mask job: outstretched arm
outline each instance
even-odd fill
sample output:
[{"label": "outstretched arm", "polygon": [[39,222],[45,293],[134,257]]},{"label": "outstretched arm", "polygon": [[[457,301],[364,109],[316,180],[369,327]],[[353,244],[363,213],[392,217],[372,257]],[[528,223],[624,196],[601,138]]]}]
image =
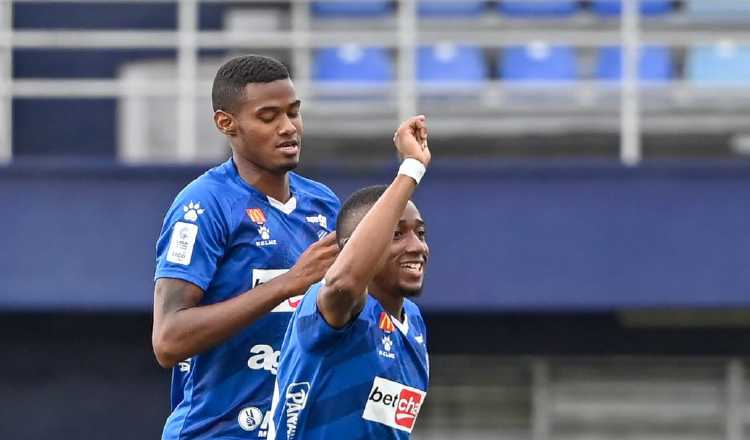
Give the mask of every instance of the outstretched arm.
[{"label": "outstretched arm", "polygon": [[176,278],[160,278],[155,284],[153,317],[152,344],[157,360],[161,366],[168,368],[185,359],[208,349],[227,339],[269,312],[276,306],[288,298],[304,293],[310,285],[320,280],[335,258],[338,252],[334,232],[312,245],[303,253],[298,261],[288,272],[252,289],[228,300],[209,305],[199,305],[204,295],[203,290],[194,284]]},{"label": "outstretched arm", "polygon": [[[412,177],[400,173],[361,221],[325,276],[325,284],[321,289],[317,299],[318,308],[327,323],[336,328],[345,327],[360,311],[364,303],[367,286],[375,275],[380,260],[393,237],[393,231],[417,185],[417,181]],[[424,116],[416,116],[402,123],[394,137],[394,142],[401,156],[405,159],[417,160],[425,167],[429,164],[431,157],[426,142],[427,130]]]}]

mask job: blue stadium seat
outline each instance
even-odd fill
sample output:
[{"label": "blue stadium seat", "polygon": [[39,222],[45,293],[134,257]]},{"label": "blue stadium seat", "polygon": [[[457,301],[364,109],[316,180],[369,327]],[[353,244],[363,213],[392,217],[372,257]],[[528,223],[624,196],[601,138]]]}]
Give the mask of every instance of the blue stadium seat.
[{"label": "blue stadium seat", "polygon": [[695,83],[707,85],[719,83],[742,83],[746,84],[750,82],[750,46],[746,45],[740,46],[726,42],[708,46],[697,46],[689,49],[686,62],[686,78]]},{"label": "blue stadium seat", "polygon": [[[645,46],[641,48],[639,62],[639,78],[644,81],[657,82],[663,82],[671,80],[673,76],[673,65],[671,55],[669,49],[664,46]],[[604,47],[599,50],[596,72],[599,79],[609,81],[617,81],[621,79],[622,59],[622,51],[620,47],[613,46],[611,47]]]},{"label": "blue stadium seat", "polygon": [[[640,0],[640,11],[642,15],[651,16],[667,14],[672,11],[672,2],[669,0]],[[601,16],[615,16],[620,14],[622,10],[622,4],[621,0],[594,0],[592,5],[594,12]]]},{"label": "blue stadium seat", "polygon": [[379,47],[362,47],[355,45],[346,45],[341,47],[322,48],[316,51],[313,63],[313,80],[318,81],[326,81],[360,83],[380,83],[393,80],[393,64],[387,49]]},{"label": "blue stadium seat", "polygon": [[421,0],[418,5],[418,11],[421,16],[426,17],[473,17],[481,15],[485,11],[486,2],[482,0],[476,1],[472,0],[456,1],[435,1]]},{"label": "blue stadium seat", "polygon": [[460,82],[464,84],[474,83],[479,86],[487,77],[487,66],[484,54],[480,47],[474,46],[455,45],[450,43],[442,43],[432,46],[419,47],[417,57],[417,77],[420,82],[431,83],[441,83]]},{"label": "blue stadium seat", "polygon": [[390,1],[350,0],[348,1],[313,1],[311,6],[313,14],[322,18],[351,17],[361,17],[365,18],[372,17],[381,17],[390,14],[392,10]]},{"label": "blue stadium seat", "polygon": [[527,0],[510,0],[506,1],[502,1],[498,4],[497,8],[499,12],[505,15],[513,17],[541,17],[555,17],[571,15],[579,11],[579,6],[577,1],[573,0],[553,0],[542,2],[531,2]]},{"label": "blue stadium seat", "polygon": [[513,46],[503,49],[497,69],[498,76],[503,79],[513,81],[571,81],[578,78],[577,59],[575,49],[569,46],[551,46],[544,43],[537,42],[524,46]]},{"label": "blue stadium seat", "polygon": [[686,10],[691,17],[696,18],[706,18],[710,19],[715,18],[746,19],[750,12],[750,2],[743,0],[688,0],[686,4]]}]

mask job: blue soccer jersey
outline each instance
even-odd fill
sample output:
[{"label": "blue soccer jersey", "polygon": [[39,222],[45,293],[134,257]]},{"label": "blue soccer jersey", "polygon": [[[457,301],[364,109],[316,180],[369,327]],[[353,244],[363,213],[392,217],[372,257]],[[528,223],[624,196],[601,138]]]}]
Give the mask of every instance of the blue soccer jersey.
[{"label": "blue soccer jersey", "polygon": [[405,318],[402,323],[392,318],[374,297],[368,295],[364,308],[353,322],[341,329],[334,329],[324,320],[317,307],[317,296],[322,285],[318,282],[306,293],[290,323],[284,339],[274,395],[273,418],[268,439],[284,440],[351,439],[405,439],[409,438],[421,406],[424,402],[428,383],[429,364],[426,346],[426,327],[417,306],[409,300],[404,301]]},{"label": "blue soccer jersey", "polygon": [[[287,271],[309,245],[335,228],[335,220],[340,204],[336,196],[324,185],[289,172],[289,180],[292,197],[287,203],[276,202],[249,185],[239,175],[232,159],[208,171],[190,184],[178,195],[166,216],[157,247],[157,264],[155,278],[178,278],[197,285],[205,292],[201,305],[220,302],[238,295]],[[234,439],[265,438],[270,417],[269,413],[280,348],[288,322],[301,297],[297,297],[280,304],[271,312],[226,341],[179,364],[173,369],[172,394],[173,411],[168,418],[163,433],[163,439]]]}]

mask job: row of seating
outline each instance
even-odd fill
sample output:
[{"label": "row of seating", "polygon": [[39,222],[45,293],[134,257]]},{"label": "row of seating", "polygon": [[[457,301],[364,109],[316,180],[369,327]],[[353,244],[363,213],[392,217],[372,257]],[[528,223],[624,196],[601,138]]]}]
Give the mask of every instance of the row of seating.
[{"label": "row of seating", "polygon": [[[587,4],[595,14],[603,16],[616,16],[622,12],[622,0],[591,0],[584,2],[573,0],[503,0],[495,2],[467,0],[463,1],[421,0],[418,3],[418,13],[424,17],[465,17],[478,16],[492,9],[504,15],[512,17],[544,17],[569,16],[586,9]],[[315,15],[322,18],[351,17],[376,17],[390,15],[395,10],[393,1],[354,1],[317,1],[312,3],[312,10]],[[733,15],[739,13],[750,13],[750,1],[744,0],[684,0],[687,12],[699,15]],[[670,0],[640,0],[640,10],[643,15],[650,16],[663,15],[675,10],[675,3]]]},{"label": "row of seating", "polygon": [[[486,52],[479,47],[446,43],[419,48],[417,54],[417,80],[427,82],[447,82],[478,83],[494,77],[512,81],[573,81],[582,78],[577,49],[570,46],[550,45],[540,41],[523,46],[511,46],[498,50],[496,67],[491,74]],[[394,64],[391,52],[384,48],[347,45],[337,48],[326,48],[316,51],[313,66],[313,79],[322,82],[385,82],[394,80]],[[695,82],[710,83],[722,82],[741,83],[750,83],[750,46],[739,46],[729,42],[710,46],[699,46],[688,49],[685,64],[685,78]],[[639,55],[639,71],[641,80],[652,82],[666,82],[678,77],[673,54],[666,46],[644,46]],[[621,47],[604,47],[599,49],[596,58],[595,77],[600,80],[611,81],[621,79]]]}]

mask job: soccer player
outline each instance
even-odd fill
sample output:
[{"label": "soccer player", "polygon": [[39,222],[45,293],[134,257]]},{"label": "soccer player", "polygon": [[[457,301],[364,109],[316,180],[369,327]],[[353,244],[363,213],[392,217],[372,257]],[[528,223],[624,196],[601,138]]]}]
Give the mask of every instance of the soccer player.
[{"label": "soccer player", "polygon": [[289,325],[284,339],[274,395],[273,419],[268,438],[288,440],[351,439],[408,439],[425,396],[428,383],[428,362],[425,324],[416,305],[407,298],[420,294],[429,251],[425,239],[425,225],[418,210],[410,199],[431,158],[425,141],[427,132],[424,117],[410,118],[399,127],[394,140],[404,160],[394,181],[387,187],[369,187],[354,193],[344,204],[338,217],[337,234],[341,252],[321,282],[312,286],[303,298]]},{"label": "soccer player", "polygon": [[165,218],[157,246],[152,343],[159,365],[173,368],[173,409],[165,424],[162,439],[216,439],[265,438],[280,347],[287,324],[301,294],[321,279],[339,251],[332,232],[340,202],[326,186],[291,172],[299,163],[303,127],[299,101],[285,65],[271,58],[251,55],[230,59],[217,71],[212,90],[215,126],[230,140],[232,158],[197,178],[178,194]]}]

